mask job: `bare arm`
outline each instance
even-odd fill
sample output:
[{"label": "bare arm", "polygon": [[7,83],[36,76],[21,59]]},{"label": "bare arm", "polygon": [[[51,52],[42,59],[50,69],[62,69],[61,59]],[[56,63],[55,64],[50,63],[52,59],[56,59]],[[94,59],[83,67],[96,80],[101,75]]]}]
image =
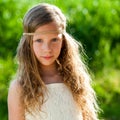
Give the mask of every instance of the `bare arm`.
[{"label": "bare arm", "polygon": [[22,103],[21,105],[20,96],[20,87],[17,82],[18,81],[13,81],[10,86],[8,94],[8,108],[9,120],[25,120],[24,117],[24,109]]}]

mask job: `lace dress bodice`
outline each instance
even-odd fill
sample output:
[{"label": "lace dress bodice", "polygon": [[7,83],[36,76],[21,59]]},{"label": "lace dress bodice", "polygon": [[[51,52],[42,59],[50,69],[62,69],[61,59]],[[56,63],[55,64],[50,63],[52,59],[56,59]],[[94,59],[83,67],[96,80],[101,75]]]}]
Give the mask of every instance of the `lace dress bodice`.
[{"label": "lace dress bodice", "polygon": [[25,120],[83,120],[82,118],[82,114],[80,110],[78,110],[78,108],[76,104],[70,91],[64,83],[52,83],[54,84],[50,84],[46,85],[48,90],[48,94],[45,97],[46,101],[42,106],[42,111],[43,112],[39,111],[38,112],[32,111],[32,114],[28,113],[25,114]]}]

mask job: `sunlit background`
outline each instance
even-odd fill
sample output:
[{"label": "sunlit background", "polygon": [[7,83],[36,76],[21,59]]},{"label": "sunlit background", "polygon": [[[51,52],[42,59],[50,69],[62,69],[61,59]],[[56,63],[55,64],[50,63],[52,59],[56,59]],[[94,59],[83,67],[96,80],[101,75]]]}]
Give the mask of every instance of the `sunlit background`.
[{"label": "sunlit background", "polygon": [[120,0],[18,0],[0,0],[0,120],[8,120],[7,99],[8,89],[10,81],[12,80],[15,74],[17,67],[17,62],[15,61],[16,49],[19,41],[22,34],[22,20],[27,10],[33,6],[41,2],[46,2],[57,5],[63,12],[67,18],[67,31],[79,41],[82,42],[83,46],[88,57],[85,58],[90,70],[91,75],[93,80],[93,86],[97,94],[98,99],[98,103],[102,111],[99,115],[101,119],[108,120],[120,120],[120,80]]}]

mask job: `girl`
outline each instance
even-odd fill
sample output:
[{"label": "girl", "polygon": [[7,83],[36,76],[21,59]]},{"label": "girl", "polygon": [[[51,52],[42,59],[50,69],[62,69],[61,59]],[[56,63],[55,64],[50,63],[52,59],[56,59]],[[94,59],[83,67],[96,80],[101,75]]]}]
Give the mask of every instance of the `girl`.
[{"label": "girl", "polygon": [[23,21],[24,31],[23,35],[18,46],[17,56],[19,63],[17,75],[16,80],[13,81],[10,86],[8,96],[8,102],[9,120],[97,120],[97,114],[98,108],[96,102],[95,93],[90,84],[90,77],[83,62],[82,63],[81,57],[79,53],[79,48],[82,52],[81,44],[72,38],[66,31],[66,19],[60,9],[53,5],[48,4],[40,4],[36,6],[29,10],[25,16]]}]

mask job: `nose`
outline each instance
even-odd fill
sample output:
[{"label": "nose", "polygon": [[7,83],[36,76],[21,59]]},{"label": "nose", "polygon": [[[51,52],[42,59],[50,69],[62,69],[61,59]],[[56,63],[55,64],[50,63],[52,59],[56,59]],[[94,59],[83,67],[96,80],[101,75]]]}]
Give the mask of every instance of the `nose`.
[{"label": "nose", "polygon": [[42,48],[45,52],[50,52],[51,51],[51,47],[49,43],[43,43]]}]

